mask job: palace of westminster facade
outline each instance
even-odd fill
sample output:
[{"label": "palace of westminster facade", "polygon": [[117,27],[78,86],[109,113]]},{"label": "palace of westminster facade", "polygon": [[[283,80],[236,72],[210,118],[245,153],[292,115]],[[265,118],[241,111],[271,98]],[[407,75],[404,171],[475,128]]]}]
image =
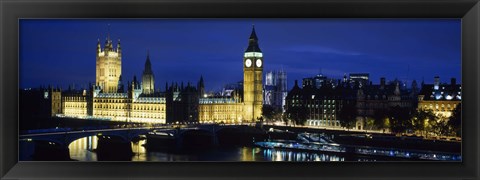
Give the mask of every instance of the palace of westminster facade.
[{"label": "palace of westminster facade", "polygon": [[249,40],[249,44],[244,54],[243,63],[244,81],[227,96],[206,96],[203,76],[196,85],[179,83],[167,84],[164,92],[155,91],[155,77],[153,73],[149,55],[147,54],[144,70],[140,81],[134,76],[132,82],[127,83],[127,92],[122,92],[125,88],[122,82],[122,51],[119,41],[115,49],[109,36],[102,49],[100,42],[97,43],[96,62],[96,82],[89,90],[77,91],[63,91],[51,88],[45,92],[45,99],[48,99],[49,115],[53,116],[144,123],[164,123],[187,122],[216,123],[230,123],[257,122],[262,116],[262,105],[273,105],[285,112],[298,106],[306,108],[307,121],[306,125],[315,126],[341,128],[338,116],[341,107],[346,103],[354,103],[358,113],[355,129],[363,129],[365,119],[373,116],[378,112],[397,107],[404,107],[431,110],[438,115],[449,117],[457,105],[461,103],[461,86],[452,78],[450,83],[440,83],[439,77],[435,77],[435,84],[422,84],[419,90],[414,80],[411,89],[402,88],[398,79],[387,84],[385,78],[381,78],[380,84],[374,85],[369,80],[368,74],[353,74],[347,79],[346,74],[342,80],[330,79],[319,74],[315,77],[303,79],[302,88],[299,87],[297,81],[291,90],[287,94],[286,74],[283,70],[277,73],[267,73],[264,86],[263,79],[263,54],[259,47],[255,28],[253,28]]},{"label": "palace of westminster facade", "polygon": [[166,85],[166,92],[155,91],[155,77],[153,73],[149,55],[147,56],[141,82],[134,77],[132,82],[127,83],[127,92],[123,92],[124,86],[122,82],[122,51],[119,40],[115,48],[108,35],[103,49],[99,41],[97,45],[96,60],[96,82],[89,90],[77,91],[73,92],[50,89],[51,99],[51,116],[66,117],[144,123],[153,123],[200,122],[230,123],[253,122],[259,120],[262,115],[263,95],[263,85],[262,81],[263,67],[263,54],[259,48],[257,35],[254,26],[249,39],[249,45],[244,54],[243,63],[243,70],[244,74],[243,87],[233,92],[231,96],[206,96],[203,77],[201,77],[197,85],[172,83],[170,86]]}]

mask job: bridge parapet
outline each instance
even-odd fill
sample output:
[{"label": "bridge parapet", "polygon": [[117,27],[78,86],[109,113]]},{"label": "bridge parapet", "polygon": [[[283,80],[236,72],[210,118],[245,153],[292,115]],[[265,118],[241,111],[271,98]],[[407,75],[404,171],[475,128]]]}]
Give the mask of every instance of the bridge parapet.
[{"label": "bridge parapet", "polygon": [[79,139],[90,136],[112,136],[119,137],[126,142],[134,140],[132,139],[143,134],[146,134],[152,130],[149,128],[136,128],[132,129],[128,128],[129,129],[110,129],[100,130],[78,131],[63,132],[53,133],[31,134],[24,135],[20,135],[20,139],[31,141],[47,141],[57,143],[62,146],[67,147],[69,146],[69,144]]}]

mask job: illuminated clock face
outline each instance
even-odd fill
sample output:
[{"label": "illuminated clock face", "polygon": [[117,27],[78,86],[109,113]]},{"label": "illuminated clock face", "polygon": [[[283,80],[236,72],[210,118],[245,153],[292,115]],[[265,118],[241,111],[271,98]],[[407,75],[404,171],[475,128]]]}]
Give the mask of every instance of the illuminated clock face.
[{"label": "illuminated clock face", "polygon": [[248,58],[245,62],[246,67],[251,67],[252,63],[253,62],[249,59]]},{"label": "illuminated clock face", "polygon": [[261,67],[262,65],[262,61],[259,59],[256,60],[256,65],[257,67]]}]

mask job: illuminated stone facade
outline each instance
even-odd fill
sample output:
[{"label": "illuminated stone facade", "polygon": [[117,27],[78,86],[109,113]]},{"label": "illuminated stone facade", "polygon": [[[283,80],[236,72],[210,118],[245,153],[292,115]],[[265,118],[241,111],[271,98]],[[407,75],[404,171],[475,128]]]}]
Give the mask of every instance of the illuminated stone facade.
[{"label": "illuminated stone facade", "polygon": [[51,115],[54,116],[58,114],[62,114],[62,99],[61,90],[59,89],[53,89],[53,88],[49,90],[50,97],[51,101]]},{"label": "illuminated stone facade", "polygon": [[237,98],[215,97],[209,98],[200,98],[199,105],[199,121],[202,123],[243,123],[243,104]]},{"label": "illuminated stone facade", "polygon": [[109,34],[102,50],[99,40],[97,44],[96,63],[96,85],[102,88],[103,92],[108,93],[117,93],[119,86],[120,77],[122,73],[122,54],[120,44],[120,40],[118,40],[117,46],[118,47],[114,48],[111,40],[110,39]]},{"label": "illuminated stone facade", "polygon": [[154,76],[149,54],[147,55],[141,83],[134,77],[133,82],[129,83],[127,93],[123,91],[120,42],[115,49],[108,35],[103,49],[98,41],[96,57],[96,84],[91,86],[89,90],[59,94],[61,101],[62,116],[80,118],[131,122],[150,123],[204,122],[209,123],[230,123],[253,122],[258,121],[262,116],[263,94],[263,55],[258,45],[258,39],[253,28],[248,47],[244,54],[244,74],[243,87],[234,91],[227,96],[215,97],[207,96],[202,76],[196,88],[188,83],[186,87],[177,84],[167,85],[165,92],[154,91]]},{"label": "illuminated stone facade", "polygon": [[262,84],[263,78],[263,54],[260,49],[258,45],[258,39],[255,32],[255,30],[253,27],[251,35],[249,39],[249,45],[244,54],[244,79],[243,83],[244,87],[243,91],[244,103],[244,120],[248,122],[254,122],[259,120],[262,115],[263,95],[263,88]]},{"label": "illuminated stone facade", "polygon": [[418,109],[429,110],[433,111],[437,116],[447,117],[446,118],[450,117],[455,109],[461,102],[462,95],[461,90],[461,85],[456,83],[456,79],[452,78],[450,84],[444,83],[440,83],[440,79],[438,76],[434,78],[434,84],[422,84],[422,89],[418,96]]},{"label": "illuminated stone facade", "polygon": [[154,76],[151,67],[150,59],[148,54],[146,60],[142,78],[145,82],[141,83],[134,77],[132,82],[129,84],[127,93],[123,92],[123,86],[121,80],[121,53],[120,42],[115,49],[112,46],[112,42],[108,36],[103,50],[98,42],[97,46],[96,84],[91,86],[89,90],[84,90],[80,92],[70,91],[63,92],[62,103],[63,114],[61,116],[69,117],[119,121],[143,123],[166,123],[166,103],[165,94],[154,91]]},{"label": "illuminated stone facade", "polygon": [[87,97],[82,94],[69,94],[64,96],[62,100],[63,104],[63,114],[68,117],[88,117]]},{"label": "illuminated stone facade", "polygon": [[99,118],[104,118],[113,120],[118,121],[133,122],[150,123],[165,123],[166,115],[166,110],[165,97],[147,97],[129,98],[127,93],[103,93],[94,98],[94,106],[93,113],[94,117]]},{"label": "illuminated stone facade", "polygon": [[150,58],[149,54],[147,54],[147,58],[145,64],[145,66],[142,77],[142,85],[143,93],[146,94],[153,94],[155,90],[154,87],[154,77],[153,72],[151,66]]},{"label": "illuminated stone facade", "polygon": [[127,93],[100,93],[101,89],[97,86],[88,93],[82,93],[74,92],[70,93],[66,92],[62,98],[63,110],[63,116],[69,117],[94,119],[129,122],[144,123],[166,123],[166,101],[163,93],[155,93],[147,95],[141,93],[141,87],[134,77],[134,80],[129,88]]}]

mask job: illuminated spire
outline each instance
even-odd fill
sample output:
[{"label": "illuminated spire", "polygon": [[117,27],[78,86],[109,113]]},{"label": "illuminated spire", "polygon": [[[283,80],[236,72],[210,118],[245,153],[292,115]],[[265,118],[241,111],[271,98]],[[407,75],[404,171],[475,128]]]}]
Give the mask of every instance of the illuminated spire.
[{"label": "illuminated spire", "polygon": [[110,24],[108,24],[107,29],[107,35],[105,45],[105,51],[109,51],[113,50],[113,47],[112,42],[110,38]]},{"label": "illuminated spire", "polygon": [[149,54],[149,50],[147,50],[147,56],[145,64],[144,74],[153,74],[151,67],[151,64]]},{"label": "illuminated spire", "polygon": [[100,41],[101,40],[97,39],[97,53],[100,53],[101,51],[101,46]]},{"label": "illuminated spire", "polygon": [[117,51],[119,54],[120,57],[121,55],[121,46],[120,39],[118,39],[117,42]]}]

